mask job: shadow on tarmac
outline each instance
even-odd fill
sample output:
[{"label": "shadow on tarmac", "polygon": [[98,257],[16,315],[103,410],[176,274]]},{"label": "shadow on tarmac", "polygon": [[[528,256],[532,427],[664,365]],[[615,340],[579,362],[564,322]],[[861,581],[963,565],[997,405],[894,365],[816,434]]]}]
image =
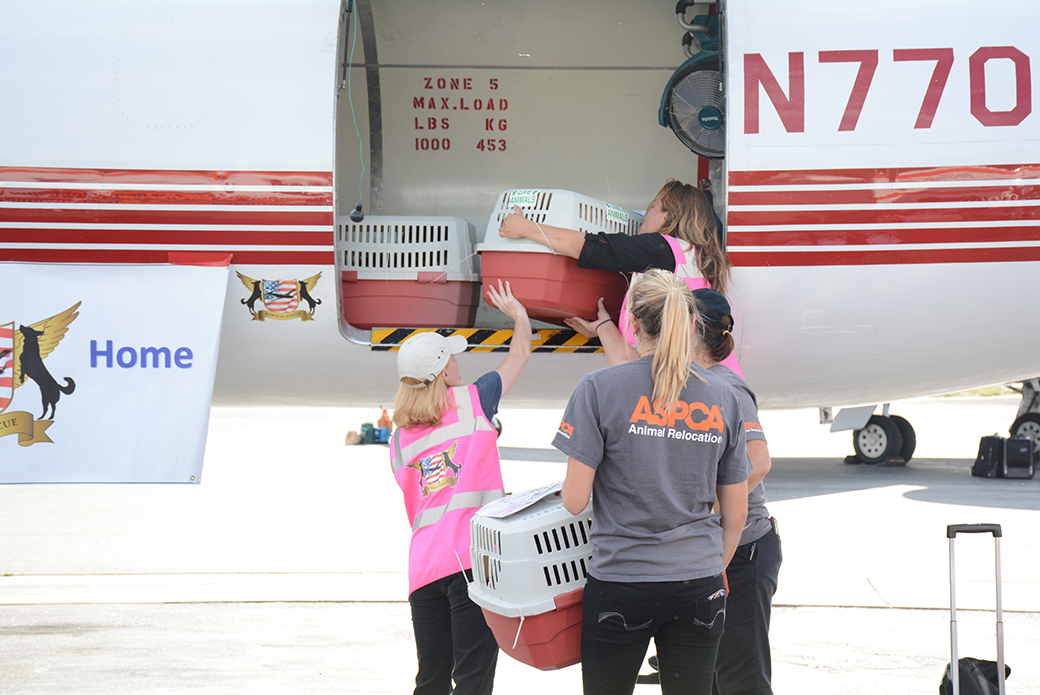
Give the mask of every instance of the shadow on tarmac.
[{"label": "shadow on tarmac", "polygon": [[[904,493],[909,500],[942,504],[1039,511],[1040,507],[1040,479],[988,479],[973,477],[970,472],[974,459],[913,459],[905,466],[876,466],[848,464],[839,459],[779,458],[773,460],[773,466],[766,481],[766,495],[770,502],[810,498],[830,494],[874,489],[898,485],[919,488]],[[807,479],[812,481],[811,488],[806,486]]]},{"label": "shadow on tarmac", "polygon": [[[766,495],[770,502],[804,499],[825,495],[902,485],[920,488],[906,493],[907,499],[932,503],[1040,511],[1040,479],[985,479],[972,477],[970,472],[974,459],[912,459],[906,466],[877,466],[845,463],[841,458],[774,458],[772,468],[766,481]],[[566,456],[554,448],[500,447],[502,461],[566,464]],[[805,483],[812,480],[811,488]]]}]

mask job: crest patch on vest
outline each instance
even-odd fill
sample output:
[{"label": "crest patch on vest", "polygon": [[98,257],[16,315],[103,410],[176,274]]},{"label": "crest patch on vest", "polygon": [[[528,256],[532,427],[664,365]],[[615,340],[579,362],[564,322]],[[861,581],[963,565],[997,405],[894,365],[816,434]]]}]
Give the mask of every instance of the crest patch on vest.
[{"label": "crest patch on vest", "polygon": [[423,458],[416,462],[407,465],[417,470],[422,475],[422,493],[424,497],[435,491],[439,490],[445,487],[454,487],[457,482],[462,463],[456,463],[453,459],[458,442],[454,441],[447,449]]}]

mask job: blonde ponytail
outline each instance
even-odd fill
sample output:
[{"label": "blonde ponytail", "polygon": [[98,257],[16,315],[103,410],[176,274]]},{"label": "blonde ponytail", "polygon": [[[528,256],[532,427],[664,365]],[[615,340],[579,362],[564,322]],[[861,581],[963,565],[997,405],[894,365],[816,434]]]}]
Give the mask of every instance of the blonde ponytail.
[{"label": "blonde ponytail", "polygon": [[652,368],[655,408],[662,412],[671,409],[677,401],[692,372],[691,366],[691,322],[698,317],[695,298],[686,283],[670,272],[653,268],[642,274],[632,287],[629,304],[632,314],[639,320],[641,328],[650,338],[657,338],[657,343]]}]

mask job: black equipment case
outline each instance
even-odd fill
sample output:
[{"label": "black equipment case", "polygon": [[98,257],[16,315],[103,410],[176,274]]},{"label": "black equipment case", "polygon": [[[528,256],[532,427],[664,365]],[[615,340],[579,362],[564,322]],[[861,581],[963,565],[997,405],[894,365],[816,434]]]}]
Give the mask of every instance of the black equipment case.
[{"label": "black equipment case", "polygon": [[972,476],[992,478],[1033,478],[1035,471],[1035,454],[1031,438],[1014,436],[1009,438],[994,435],[981,437],[978,455],[971,472]]},{"label": "black equipment case", "polygon": [[[1003,629],[1001,595],[1000,550],[1001,526],[997,524],[974,524],[970,525],[951,525],[946,528],[949,541],[950,576],[950,597],[951,661],[945,670],[940,688],[940,695],[1005,695],[1005,680],[1011,670],[1004,664]],[[956,535],[960,533],[993,533],[995,548],[996,624],[997,661],[993,662],[967,657],[958,659],[958,639],[956,613],[955,570],[954,548]],[[951,668],[950,664],[958,664],[958,668]]]}]

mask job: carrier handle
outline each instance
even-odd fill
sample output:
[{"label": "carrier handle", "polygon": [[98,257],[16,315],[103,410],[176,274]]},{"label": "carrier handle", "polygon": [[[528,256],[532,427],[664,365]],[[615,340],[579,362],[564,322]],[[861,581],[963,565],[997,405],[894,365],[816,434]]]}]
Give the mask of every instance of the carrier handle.
[{"label": "carrier handle", "polygon": [[1000,524],[958,524],[947,526],[947,537],[951,539],[955,538],[958,533],[991,533],[996,538],[1002,537],[1002,530]]}]

